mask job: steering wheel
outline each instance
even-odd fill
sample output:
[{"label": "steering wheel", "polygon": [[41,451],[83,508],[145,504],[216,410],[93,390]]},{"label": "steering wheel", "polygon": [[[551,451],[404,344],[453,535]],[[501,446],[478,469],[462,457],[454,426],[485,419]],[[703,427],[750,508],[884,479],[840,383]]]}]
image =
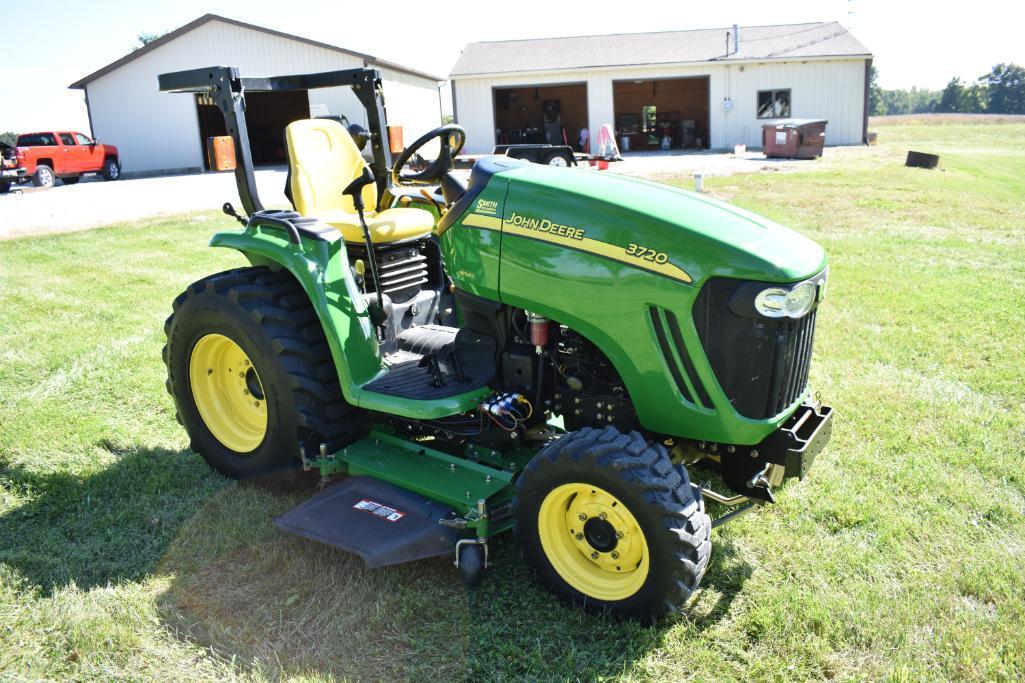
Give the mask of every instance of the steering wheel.
[{"label": "steering wheel", "polygon": [[[405,149],[394,164],[390,176],[394,185],[430,185],[438,183],[454,166],[453,158],[459,153],[465,143],[466,137],[466,130],[457,124],[449,124],[437,128],[422,136]],[[441,148],[437,157],[427,168],[419,172],[403,173],[401,170],[418,151],[435,138],[439,139]]]}]

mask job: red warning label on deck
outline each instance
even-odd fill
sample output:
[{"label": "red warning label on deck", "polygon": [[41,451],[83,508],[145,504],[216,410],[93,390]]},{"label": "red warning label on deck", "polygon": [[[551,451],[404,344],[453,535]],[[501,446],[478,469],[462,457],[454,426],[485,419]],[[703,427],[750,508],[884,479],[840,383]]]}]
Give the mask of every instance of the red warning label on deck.
[{"label": "red warning label on deck", "polygon": [[360,510],[374,515],[391,522],[396,522],[405,516],[405,513],[388,506],[381,504],[369,499],[363,499],[353,506],[354,509]]}]

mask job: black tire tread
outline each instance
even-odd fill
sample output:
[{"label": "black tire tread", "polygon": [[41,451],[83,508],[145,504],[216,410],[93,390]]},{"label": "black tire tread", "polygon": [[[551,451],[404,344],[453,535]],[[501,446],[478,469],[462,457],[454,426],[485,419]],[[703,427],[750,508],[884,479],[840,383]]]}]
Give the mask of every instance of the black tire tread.
[{"label": "black tire tread", "polygon": [[[601,468],[614,471],[625,486],[648,504],[676,547],[672,550],[677,561],[673,564],[670,583],[662,589],[666,592],[643,614],[627,614],[632,617],[653,622],[670,612],[678,610],[692,595],[697,588],[707,568],[711,555],[711,519],[705,511],[699,488],[691,483],[685,468],[673,465],[663,446],[657,443],[649,443],[636,430],[624,435],[612,426],[601,429],[585,428],[562,437],[543,448],[531,461],[517,480],[513,508],[513,519],[519,519],[520,492],[533,476],[542,476],[544,469],[557,463],[571,463],[583,472]],[[556,594],[564,600],[568,596],[556,590]]]},{"label": "black tire tread", "polygon": [[[207,276],[193,283],[173,301],[171,314],[165,321],[164,330],[168,340],[178,311],[187,299],[202,294],[223,297],[243,310],[258,324],[288,375],[294,407],[298,416],[297,440],[311,457],[317,454],[321,443],[325,443],[332,451],[347,445],[359,437],[358,409],[344,400],[332,356],[318,318],[302,288],[289,272],[260,266],[239,268]],[[173,398],[175,389],[170,371],[168,346],[166,342],[162,350],[162,357],[168,370],[167,389]],[[176,419],[182,424],[182,418],[176,409]]]}]

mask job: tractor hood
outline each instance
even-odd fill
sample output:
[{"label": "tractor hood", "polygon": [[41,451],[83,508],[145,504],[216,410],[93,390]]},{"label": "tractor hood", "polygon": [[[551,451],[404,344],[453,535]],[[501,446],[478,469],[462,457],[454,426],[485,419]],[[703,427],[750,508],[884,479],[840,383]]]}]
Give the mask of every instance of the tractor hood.
[{"label": "tractor hood", "polygon": [[827,265],[823,249],[816,243],[793,230],[730,204],[671,186],[608,173],[525,164],[497,174],[510,184],[504,207],[504,222],[541,220],[583,231],[577,234],[609,251],[622,249],[637,257],[640,267],[665,259],[665,267],[677,266],[686,276],[676,278],[699,286],[707,277],[718,276],[776,282],[793,282],[816,274]]}]

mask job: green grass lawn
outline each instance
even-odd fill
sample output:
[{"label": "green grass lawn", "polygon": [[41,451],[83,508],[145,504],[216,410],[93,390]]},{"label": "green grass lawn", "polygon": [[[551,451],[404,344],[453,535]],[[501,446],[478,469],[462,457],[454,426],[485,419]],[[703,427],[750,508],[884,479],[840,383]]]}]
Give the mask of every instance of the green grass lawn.
[{"label": "green grass lawn", "polygon": [[[471,679],[592,680],[1022,679],[1025,669],[1025,124],[916,123],[880,126],[878,147],[835,151],[796,174],[768,173],[705,180],[707,191],[790,225],[824,244],[832,260],[830,294],[820,315],[812,383],[838,413],[832,441],[806,481],[786,486],[775,506],[720,528],[704,588],[684,612],[653,629],[586,616],[535,588],[511,538],[493,543],[494,567],[477,592],[466,592],[447,558],[370,572],[354,557],[278,533],[270,520],[302,497],[238,485],[216,476],[189,449],[164,388],[162,325],[172,299],[190,280],[244,263],[234,252],[205,248],[211,231],[230,224],[215,212],[67,235],[0,242],[0,679]],[[909,147],[942,154],[942,171],[906,169],[901,160]]]}]

